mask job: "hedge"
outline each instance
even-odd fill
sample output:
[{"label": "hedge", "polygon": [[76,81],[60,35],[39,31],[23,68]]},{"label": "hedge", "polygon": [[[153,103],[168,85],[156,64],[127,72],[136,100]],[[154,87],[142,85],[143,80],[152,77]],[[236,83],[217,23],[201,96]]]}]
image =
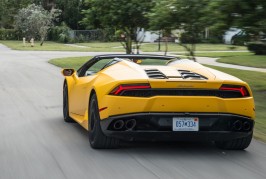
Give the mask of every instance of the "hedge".
[{"label": "hedge", "polygon": [[0,29],[0,40],[17,40],[18,38],[18,36],[15,30],[13,29]]},{"label": "hedge", "polygon": [[266,43],[260,42],[252,42],[247,44],[248,50],[253,52],[257,55],[266,55]]}]

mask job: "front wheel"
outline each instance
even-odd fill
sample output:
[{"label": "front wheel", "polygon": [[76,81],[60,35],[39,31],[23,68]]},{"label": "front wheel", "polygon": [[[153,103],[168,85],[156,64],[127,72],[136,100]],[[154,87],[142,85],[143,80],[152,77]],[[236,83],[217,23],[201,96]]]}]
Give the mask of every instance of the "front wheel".
[{"label": "front wheel", "polygon": [[227,141],[216,141],[215,143],[218,148],[230,150],[243,150],[247,148],[250,144],[252,139],[253,133],[252,133],[246,137],[241,138],[237,139],[235,139]]},{"label": "front wheel", "polygon": [[119,146],[119,140],[117,139],[108,137],[104,135],[101,129],[100,122],[99,112],[97,98],[95,94],[91,97],[89,105],[89,139],[91,147],[95,149],[105,149],[118,148]]}]

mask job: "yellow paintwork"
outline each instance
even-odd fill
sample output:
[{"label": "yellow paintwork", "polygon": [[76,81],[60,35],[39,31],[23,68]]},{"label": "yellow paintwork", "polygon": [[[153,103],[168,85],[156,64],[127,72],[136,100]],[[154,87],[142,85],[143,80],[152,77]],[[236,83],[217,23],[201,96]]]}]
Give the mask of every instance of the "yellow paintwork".
[{"label": "yellow paintwork", "polygon": [[[191,62],[187,62],[174,64],[170,64],[170,66],[140,66],[134,63],[126,61],[122,61],[101,71],[94,75],[83,77],[78,77],[76,72],[71,76],[64,77],[68,85],[69,99],[69,108],[70,116],[86,129],[88,129],[88,112],[89,98],[92,90],[96,91],[99,109],[106,107],[108,108],[100,112],[100,118],[104,119],[110,116],[132,113],[147,112],[212,112],[236,114],[246,116],[255,119],[254,104],[252,93],[248,84],[237,78],[219,71],[205,67],[197,63]],[[242,98],[221,98],[209,96],[156,96],[148,98],[136,97],[125,97],[108,95],[114,88],[121,84],[135,84],[145,83],[149,83],[152,88],[169,88],[214,89],[219,89],[222,84],[231,84],[244,86],[249,90],[250,97]],[[144,68],[156,68],[169,76],[177,75],[177,69],[187,70],[195,72],[207,77],[209,80],[185,80],[181,78],[157,79],[149,79],[143,69]]]}]

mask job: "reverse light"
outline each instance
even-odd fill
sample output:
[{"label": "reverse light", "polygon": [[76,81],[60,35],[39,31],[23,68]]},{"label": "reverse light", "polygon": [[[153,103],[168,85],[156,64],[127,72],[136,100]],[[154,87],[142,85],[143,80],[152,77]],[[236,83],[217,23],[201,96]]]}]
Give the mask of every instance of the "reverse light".
[{"label": "reverse light", "polygon": [[219,90],[226,91],[233,91],[240,92],[242,96],[242,97],[246,97],[249,96],[249,93],[245,86],[228,85],[222,85]]},{"label": "reverse light", "polygon": [[152,87],[148,84],[126,84],[124,85],[120,85],[111,91],[110,94],[114,95],[118,95],[120,94],[124,91],[133,90],[144,89],[148,89]]}]

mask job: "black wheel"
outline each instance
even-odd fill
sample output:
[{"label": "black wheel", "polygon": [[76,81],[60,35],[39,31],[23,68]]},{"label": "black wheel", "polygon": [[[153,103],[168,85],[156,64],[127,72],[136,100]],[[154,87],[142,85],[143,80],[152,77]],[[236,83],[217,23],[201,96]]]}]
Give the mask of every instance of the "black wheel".
[{"label": "black wheel", "polygon": [[63,91],[63,113],[64,121],[70,123],[75,123],[75,122],[69,115],[69,111],[68,96],[68,89],[67,84],[64,84]]},{"label": "black wheel", "polygon": [[250,144],[252,139],[253,134],[252,133],[246,137],[241,138],[237,139],[235,139],[227,141],[216,141],[215,143],[218,148],[230,150],[243,150],[247,148]]},{"label": "black wheel", "polygon": [[89,139],[91,147],[95,149],[105,149],[118,148],[119,146],[119,140],[117,139],[108,137],[104,135],[101,129],[100,122],[99,112],[98,108],[98,104],[96,95],[95,94],[91,97],[89,105]]}]

